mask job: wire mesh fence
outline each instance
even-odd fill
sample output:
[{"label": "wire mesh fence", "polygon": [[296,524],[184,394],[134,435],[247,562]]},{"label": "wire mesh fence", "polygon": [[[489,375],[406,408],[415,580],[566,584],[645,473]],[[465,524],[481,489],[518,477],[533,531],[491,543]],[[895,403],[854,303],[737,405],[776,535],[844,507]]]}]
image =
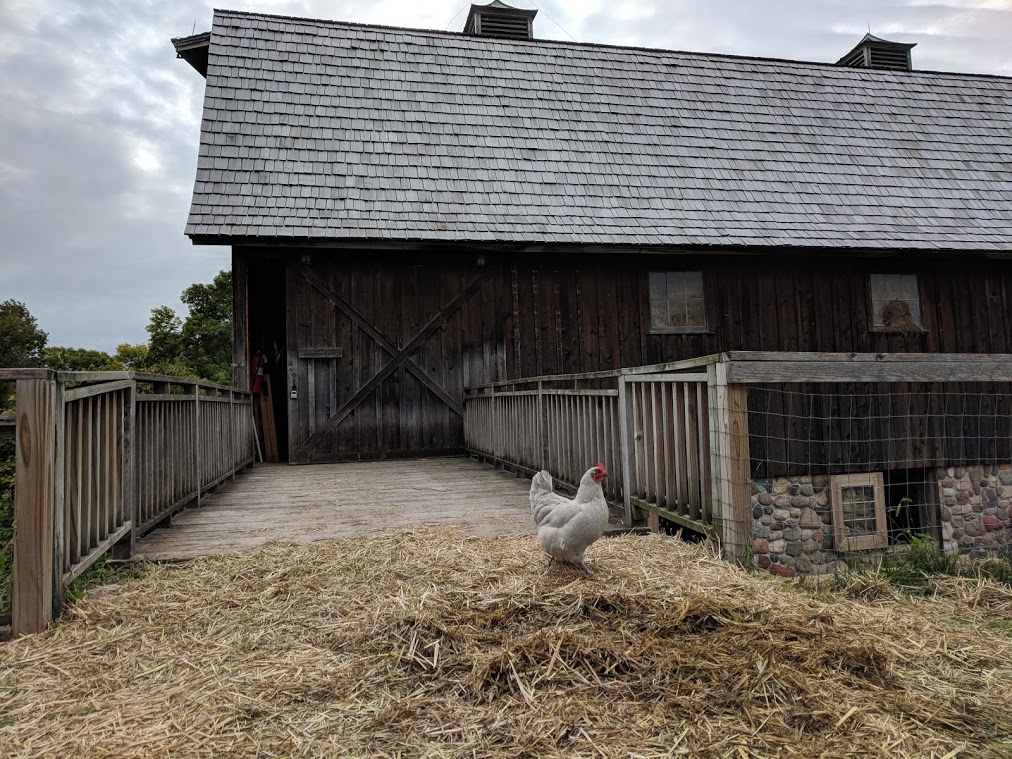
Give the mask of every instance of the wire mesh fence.
[{"label": "wire mesh fence", "polygon": [[1012,550],[1012,393],[995,391],[995,386],[978,382],[822,385],[750,385],[747,397],[750,494],[747,513],[737,513],[748,539],[743,552],[754,565],[781,575],[834,573],[844,564],[870,562],[920,541],[934,541],[947,553],[979,557]]}]

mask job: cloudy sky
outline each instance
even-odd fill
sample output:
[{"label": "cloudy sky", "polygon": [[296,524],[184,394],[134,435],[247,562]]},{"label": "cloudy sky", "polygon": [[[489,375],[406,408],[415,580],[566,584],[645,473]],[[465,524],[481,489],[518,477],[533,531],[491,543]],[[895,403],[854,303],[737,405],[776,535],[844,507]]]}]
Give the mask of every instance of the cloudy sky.
[{"label": "cloudy sky", "polygon": [[[0,0],[0,301],[12,298],[25,302],[50,336],[50,344],[112,350],[121,342],[144,342],[149,310],[163,304],[179,308],[178,295],[190,283],[207,280],[230,263],[227,248],[193,247],[182,234],[194,177],[204,80],[175,56],[169,38],[209,30],[214,3],[197,0]],[[541,8],[535,27],[536,36],[592,42],[833,62],[869,30],[885,38],[919,43],[913,52],[914,68],[1012,75],[1012,0],[553,0],[516,0],[515,6]],[[461,30],[469,3],[459,0],[220,0],[223,8],[401,26]]]}]

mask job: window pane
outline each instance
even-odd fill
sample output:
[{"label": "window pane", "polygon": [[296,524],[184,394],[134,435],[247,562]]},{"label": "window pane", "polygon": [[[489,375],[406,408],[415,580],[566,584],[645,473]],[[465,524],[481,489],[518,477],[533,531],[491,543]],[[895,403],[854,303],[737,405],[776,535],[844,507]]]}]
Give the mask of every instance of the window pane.
[{"label": "window pane", "polygon": [[683,301],[670,302],[669,306],[670,322],[670,326],[674,328],[682,328],[689,326],[687,322],[685,305]]},{"label": "window pane", "polygon": [[655,329],[660,328],[666,328],[671,326],[670,323],[667,305],[667,301],[653,302],[651,304],[651,327]]},{"label": "window pane", "polygon": [[872,298],[873,322],[875,327],[900,331],[915,331],[922,326],[922,322],[917,279],[916,275],[898,274],[871,274],[870,279]]},{"label": "window pane", "polygon": [[685,283],[684,274],[680,272],[667,273],[667,295],[670,300],[679,300],[685,297]]},{"label": "window pane", "polygon": [[702,299],[690,299],[686,301],[686,327],[702,328],[706,327],[705,320],[704,304]]},{"label": "window pane", "polygon": [[706,327],[704,290],[702,272],[650,272],[649,277],[649,294],[652,328],[676,331],[702,329]]},{"label": "window pane", "polygon": [[702,299],[704,296],[702,272],[684,272],[687,297]]},{"label": "window pane", "polygon": [[650,301],[656,301],[666,299],[666,277],[664,273],[659,273],[651,272],[649,275],[649,283]]}]

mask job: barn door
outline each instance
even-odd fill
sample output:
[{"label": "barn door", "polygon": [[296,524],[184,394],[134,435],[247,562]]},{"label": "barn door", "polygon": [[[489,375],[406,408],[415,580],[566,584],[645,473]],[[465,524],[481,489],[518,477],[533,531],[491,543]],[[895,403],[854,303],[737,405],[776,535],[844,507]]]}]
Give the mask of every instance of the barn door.
[{"label": "barn door", "polygon": [[[457,273],[454,292],[438,289],[417,295],[429,299],[425,320],[414,323],[402,319],[400,299],[396,291],[403,279],[409,279],[416,267],[405,267],[405,273],[378,266],[351,274],[346,270],[292,262],[288,269],[289,307],[289,389],[289,424],[292,462],[303,463],[428,450],[413,429],[399,430],[391,441],[391,428],[423,424],[401,406],[405,395],[389,389],[398,377],[417,386],[424,407],[436,405],[462,418],[463,410],[459,388],[447,389],[430,367],[420,365],[416,355],[425,350],[426,343],[452,320],[488,279],[488,271],[479,271],[462,279]],[[455,365],[458,357],[448,358]]]}]

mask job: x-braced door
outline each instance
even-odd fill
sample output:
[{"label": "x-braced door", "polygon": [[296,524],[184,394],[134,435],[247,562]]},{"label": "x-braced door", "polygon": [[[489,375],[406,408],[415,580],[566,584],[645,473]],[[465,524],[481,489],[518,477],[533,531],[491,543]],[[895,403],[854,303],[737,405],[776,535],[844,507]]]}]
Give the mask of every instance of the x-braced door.
[{"label": "x-braced door", "polygon": [[[445,441],[435,443],[421,430],[427,419],[440,415],[464,416],[459,382],[447,383],[448,371],[459,371],[460,357],[451,354],[461,341],[437,343],[438,351],[427,345],[452,323],[454,334],[463,329],[460,312],[490,276],[487,270],[437,272],[408,264],[351,269],[336,262],[331,266],[291,262],[288,268],[289,427],[292,462],[305,463],[380,456],[389,453],[436,452],[432,449],[456,447]],[[419,276],[437,277],[422,284]],[[442,362],[439,372],[432,364]]]}]

